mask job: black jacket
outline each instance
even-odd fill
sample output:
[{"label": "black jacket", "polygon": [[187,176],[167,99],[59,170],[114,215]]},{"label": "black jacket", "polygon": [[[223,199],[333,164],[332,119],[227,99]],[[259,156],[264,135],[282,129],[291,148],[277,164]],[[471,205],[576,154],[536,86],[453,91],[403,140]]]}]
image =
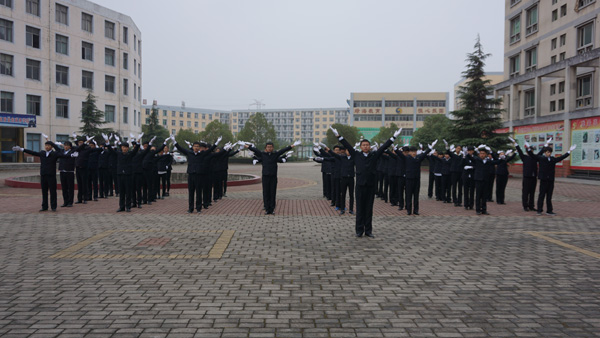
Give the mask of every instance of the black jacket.
[{"label": "black jacket", "polygon": [[106,149],[102,149],[98,156],[98,168],[103,169],[107,169],[109,168],[109,164],[110,152]]},{"label": "black jacket", "polygon": [[93,148],[93,150],[90,146],[90,149],[88,161],[88,168],[91,169],[98,169],[99,167],[99,157],[101,151],[102,153],[102,148],[100,147]]},{"label": "black jacket", "polygon": [[[391,176],[405,177],[406,173],[406,163],[405,161],[406,157],[403,153],[401,149],[398,149],[393,152],[389,151],[388,152],[389,156],[390,154],[390,158],[389,160],[393,163],[394,171]],[[402,154],[404,156],[399,156]]]},{"label": "black jacket", "polygon": [[498,163],[497,159],[492,159],[486,158],[485,162],[477,156],[472,156],[468,155],[474,162],[474,181],[489,181],[491,176],[494,172],[494,165]]},{"label": "black jacket", "polygon": [[87,143],[84,143],[80,146],[76,147],[75,151],[79,152],[78,153],[78,156],[75,161],[75,164],[77,168],[88,168],[88,162],[90,154],[93,150]]},{"label": "black jacket", "polygon": [[463,156],[459,155],[454,152],[449,152],[450,156],[451,156],[450,171],[452,173],[461,173],[463,170]]},{"label": "black jacket", "polygon": [[54,149],[48,153],[44,150],[37,152],[32,151],[27,149],[22,150],[28,154],[39,157],[41,165],[40,168],[40,175],[56,175],[56,165],[57,161],[60,157],[61,153],[61,149],[57,145],[53,143],[52,145]]},{"label": "black jacket", "polygon": [[162,145],[158,147],[157,146],[153,152],[150,147],[152,146],[148,147],[148,151],[146,152],[144,157],[142,161],[142,169],[145,170],[152,170],[153,168],[153,164],[155,163],[154,159],[156,154],[157,154],[162,150],[163,150],[166,145],[167,144],[162,144]]},{"label": "black jacket", "polygon": [[[164,155],[156,156],[156,170],[161,172],[166,171],[168,171],[170,165],[172,161],[172,155],[168,153],[167,153],[162,154]],[[159,148],[162,149],[164,148]]]},{"label": "black jacket", "polygon": [[192,150],[182,147],[176,142],[175,146],[182,154],[186,155],[188,164],[187,171],[188,174],[209,174],[209,166],[211,157],[214,156],[212,152],[216,147],[215,145],[211,146],[208,150],[196,153]]},{"label": "black jacket", "polygon": [[150,151],[150,146],[147,145],[145,149],[143,150],[139,150],[136,154],[132,159],[133,173],[140,174],[144,173],[143,172],[143,161],[145,157]]},{"label": "black jacket", "polygon": [[[463,175],[463,179],[474,179],[475,163],[475,161],[471,155],[467,155],[462,159]],[[473,167],[471,168],[465,168],[467,167]]]},{"label": "black jacket", "polygon": [[117,175],[133,175],[133,158],[139,150],[139,145],[135,143],[133,145],[133,149],[125,153],[118,151],[114,150],[112,147],[108,146],[109,152],[116,152],[117,156]]},{"label": "black jacket", "polygon": [[277,175],[278,168],[277,165],[278,158],[293,148],[289,146],[278,151],[269,153],[264,151],[260,151],[250,145],[249,149],[254,152],[255,155],[261,159],[262,169],[262,176],[273,176]]},{"label": "black jacket", "polygon": [[522,150],[517,144],[516,149],[523,164],[523,177],[537,177],[538,167],[537,156],[533,156],[532,157],[533,153],[530,154],[530,150],[527,151],[529,155],[525,155]]},{"label": "black jacket", "polygon": [[336,179],[340,179],[341,177],[342,166],[341,157],[330,149],[328,153],[328,155],[332,157],[334,159],[333,164],[333,178]]},{"label": "black jacket", "polygon": [[509,175],[508,166],[508,162],[510,162],[516,155],[517,154],[513,154],[508,157],[504,159],[498,159],[498,161],[496,169],[496,175],[500,175],[507,176]]},{"label": "black jacket", "polygon": [[76,171],[75,170],[75,164],[76,158],[71,156],[74,152],[75,151],[71,148],[70,150],[62,150],[59,157],[60,157],[59,164],[59,171],[72,172]]},{"label": "black jacket", "polygon": [[333,153],[335,159],[340,162],[340,177],[354,177],[355,175],[354,162],[353,155],[348,156],[344,154],[337,154]]},{"label": "black jacket", "polygon": [[405,171],[405,175],[406,179],[420,179],[421,175],[421,165],[423,161],[428,157],[428,153],[432,150],[431,149],[427,149],[422,153],[415,157],[409,156],[411,155],[405,156],[402,152],[398,152],[397,155],[402,158],[404,158],[406,168]]},{"label": "black jacket", "polygon": [[356,182],[357,186],[371,185],[375,187],[377,179],[376,178],[376,169],[377,161],[388,147],[393,143],[393,139],[388,139],[377,151],[366,154],[361,151],[356,150],[348,143],[346,139],[342,138],[339,140],[349,152],[351,154],[354,161],[356,173]]},{"label": "black jacket", "polygon": [[551,156],[550,157],[546,157],[542,155],[536,156],[539,164],[539,174],[538,179],[545,181],[555,181],[555,167],[557,163],[563,160],[569,156],[569,153],[566,153],[559,157],[555,157]]}]

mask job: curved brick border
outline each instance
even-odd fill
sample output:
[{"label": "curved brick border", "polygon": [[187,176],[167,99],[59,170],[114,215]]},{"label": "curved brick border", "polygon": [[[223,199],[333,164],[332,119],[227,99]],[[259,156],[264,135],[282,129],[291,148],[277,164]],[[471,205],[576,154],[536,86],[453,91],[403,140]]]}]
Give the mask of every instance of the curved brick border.
[{"label": "curved brick border", "polygon": [[[9,187],[20,188],[37,189],[41,189],[41,183],[37,182],[28,182],[19,180],[20,177],[13,177],[5,179],[5,185]],[[243,174],[252,177],[248,179],[233,181],[228,181],[227,184],[229,187],[234,186],[240,186],[257,184],[261,182],[261,177],[255,175],[247,174]],[[171,186],[172,189],[187,189],[187,183],[172,183]],[[57,176],[57,189],[62,189],[60,181]],[[75,182],[75,189],[77,189],[77,185]]]}]

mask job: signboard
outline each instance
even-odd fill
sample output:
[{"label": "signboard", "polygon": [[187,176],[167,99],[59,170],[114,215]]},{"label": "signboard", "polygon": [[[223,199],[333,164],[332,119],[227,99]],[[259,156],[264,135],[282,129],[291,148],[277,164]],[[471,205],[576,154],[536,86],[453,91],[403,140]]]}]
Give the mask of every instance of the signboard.
[{"label": "signboard", "polygon": [[0,113],[0,126],[5,127],[33,128],[37,127],[36,126],[36,116],[34,115],[10,114],[6,113]]},{"label": "signboard", "polygon": [[573,169],[594,170],[600,170],[600,117],[591,117],[589,118],[571,120],[571,143],[577,145],[577,147],[571,154],[571,166]]},{"label": "signboard", "polygon": [[[536,148],[536,153],[541,149],[549,138],[553,139],[552,143],[553,149],[553,155],[557,157],[562,155],[567,149],[563,149],[564,147],[569,148],[569,145],[563,145],[564,122],[560,121],[561,122],[556,122],[516,127],[514,127],[514,138],[518,143],[519,145],[523,146],[524,142],[528,142],[532,146]],[[560,162],[556,165],[562,166],[562,162]],[[520,160],[516,163],[522,163]]]}]

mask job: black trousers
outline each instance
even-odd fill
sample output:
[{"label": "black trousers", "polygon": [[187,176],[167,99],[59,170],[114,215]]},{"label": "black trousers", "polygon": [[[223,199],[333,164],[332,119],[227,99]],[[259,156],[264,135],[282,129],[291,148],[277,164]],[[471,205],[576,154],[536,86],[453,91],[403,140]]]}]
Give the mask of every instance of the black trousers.
[{"label": "black trousers", "polygon": [[140,205],[144,202],[147,202],[147,190],[143,174],[142,172],[133,174],[133,189],[132,196],[133,196],[132,200],[134,205]]},{"label": "black trousers", "polygon": [[115,168],[109,168],[109,171],[111,175],[110,178],[111,180],[109,193],[111,194],[109,195],[113,195],[113,186],[114,188],[115,194],[119,195],[119,187],[118,180],[117,169]]},{"label": "black trousers", "polygon": [[214,189],[214,199],[217,200],[222,198],[224,193],[224,187],[226,176],[226,171],[221,170],[219,171],[214,172],[215,178],[213,189]]},{"label": "black trousers", "polygon": [[228,170],[225,171],[225,176],[223,186],[223,196],[226,196],[227,189],[228,177]]},{"label": "black trousers", "polygon": [[390,175],[389,178],[389,200],[392,205],[397,205],[398,203],[398,176]]},{"label": "black trousers", "polygon": [[87,168],[81,168],[77,167],[76,170],[77,182],[78,192],[77,196],[78,202],[81,202],[87,199],[88,176],[88,172]]},{"label": "black trousers", "polygon": [[[202,181],[200,174],[188,174],[188,210],[193,212],[194,208],[198,211],[202,211],[202,200],[203,196]],[[159,193],[158,186],[159,185],[155,184],[156,192]],[[158,180],[158,174],[156,174],[156,180]],[[194,205],[194,200],[197,202]]]},{"label": "black trousers", "polygon": [[132,175],[120,174],[118,177],[118,183],[120,188],[119,203],[119,209],[130,209],[131,207],[132,200],[133,180]]},{"label": "black trousers", "polygon": [[430,171],[429,173],[428,190],[428,197],[431,198],[433,197],[435,178],[435,177],[434,173]]},{"label": "black trousers", "polygon": [[489,183],[486,179],[485,181],[475,181],[475,201],[476,211],[479,212],[486,212],[487,210],[487,201],[489,194],[487,189],[489,188]]},{"label": "black trousers", "polygon": [[88,168],[88,185],[86,190],[87,194],[87,200],[92,200],[92,198],[97,199],[98,197],[98,190],[99,186],[98,184],[99,176],[99,172],[98,168]]},{"label": "black trousers", "polygon": [[419,205],[420,183],[420,178],[416,178],[414,179],[406,179],[406,208],[407,212],[419,213]]},{"label": "black trousers", "polygon": [[107,197],[110,189],[111,180],[110,177],[110,173],[108,168],[99,168],[99,196],[100,198]]},{"label": "black trousers", "polygon": [[496,202],[499,203],[505,203],[505,192],[508,180],[508,175],[496,175]]},{"label": "black trousers", "polygon": [[201,173],[201,183],[203,194],[203,206],[207,209],[210,203],[211,205],[212,199],[213,176],[212,173],[210,173],[203,175]]},{"label": "black trousers", "polygon": [[551,180],[540,180],[540,188],[537,205],[537,211],[541,213],[543,209],[544,199],[546,200],[546,212],[550,213],[553,212],[552,198],[554,187],[554,180],[550,181]]},{"label": "black trousers", "polygon": [[378,170],[376,174],[377,176],[377,186],[376,195],[379,195],[377,196],[381,197],[383,196],[383,192],[384,180],[385,175],[383,172],[379,171]]},{"label": "black trousers", "polygon": [[[160,194],[161,186],[161,181],[162,183],[162,194],[163,198],[165,194],[166,193],[167,183],[167,173],[164,173],[160,174],[158,172],[155,176],[156,181],[155,185],[157,194],[160,199],[161,193]],[[201,184],[205,184],[205,182],[201,182]]]},{"label": "black trousers", "polygon": [[63,200],[64,205],[72,205],[74,201],[74,188],[75,172],[61,172],[60,177],[62,192]]},{"label": "black trousers", "polygon": [[172,170],[167,170],[166,177],[166,184],[167,192],[170,192],[171,180],[171,174]]},{"label": "black trousers", "polygon": [[449,203],[451,202],[451,175],[449,174],[443,174],[442,177],[442,200],[443,200]]},{"label": "black trousers", "polygon": [[388,200],[389,196],[388,194],[390,183],[390,179],[389,175],[385,174],[384,173],[383,180],[383,189],[382,199],[387,203],[389,199]]},{"label": "black trousers", "polygon": [[276,205],[277,175],[262,175],[263,196],[263,200],[266,212],[270,213],[274,212]]},{"label": "black trousers", "polygon": [[522,184],[522,204],[524,208],[535,209],[535,192],[537,184],[537,177],[523,177]]},{"label": "black trousers", "polygon": [[493,199],[493,188],[496,174],[491,174],[488,180],[487,179],[488,184],[487,191],[487,201],[492,201]]},{"label": "black trousers", "polygon": [[462,178],[462,173],[460,172],[451,172],[452,198],[453,203],[457,205],[462,204],[462,185],[463,187]]},{"label": "black trousers", "polygon": [[403,176],[398,176],[397,181],[397,188],[398,186],[397,192],[397,196],[398,206],[404,208],[405,206],[405,198],[406,182],[406,178]]},{"label": "black trousers", "polygon": [[152,202],[156,200],[156,195],[157,193],[155,188],[154,173],[152,169],[144,169],[143,174],[144,180],[145,180],[148,191],[148,195],[147,200],[148,202]]},{"label": "black trousers", "polygon": [[373,209],[376,187],[377,186],[370,184],[365,185],[356,185],[356,225],[355,229],[357,235],[368,234],[372,234],[372,225]]},{"label": "black trousers", "polygon": [[42,209],[47,210],[48,208],[48,191],[50,194],[50,206],[53,211],[57,208],[57,183],[55,174],[51,174],[49,175],[41,175],[42,200]]},{"label": "black trousers", "polygon": [[349,208],[348,206],[349,211],[354,211],[354,204],[355,182],[354,177],[342,177],[340,183],[340,206],[341,210],[345,210],[346,192],[348,192],[349,196]]},{"label": "black trousers", "polygon": [[464,190],[464,206],[466,207],[473,208],[474,204],[475,183],[472,177],[469,178],[467,175],[464,175],[462,179]]},{"label": "black trousers", "polygon": [[435,179],[435,192],[436,200],[441,201],[439,200],[443,200],[442,178],[442,176],[437,176],[436,174]]},{"label": "black trousers", "polygon": [[341,178],[337,178],[333,177],[332,180],[332,202],[336,207],[340,207],[341,202],[340,201],[340,192]]}]

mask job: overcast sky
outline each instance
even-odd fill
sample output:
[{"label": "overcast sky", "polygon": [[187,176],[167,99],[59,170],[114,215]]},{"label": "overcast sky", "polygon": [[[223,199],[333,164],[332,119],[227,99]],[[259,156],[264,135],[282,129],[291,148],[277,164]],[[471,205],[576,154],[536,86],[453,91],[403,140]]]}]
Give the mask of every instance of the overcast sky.
[{"label": "overcast sky", "polygon": [[94,0],[98,4],[131,16],[142,32],[143,48],[143,98],[167,105],[180,105],[183,100],[188,107],[216,109],[247,109],[254,99],[263,99],[264,109],[293,108],[345,107],[351,92],[451,92],[464,69],[466,54],[472,51],[476,36],[480,35],[485,51],[494,55],[487,61],[486,71],[502,71],[504,1],[478,0],[246,0],[169,0]]}]

